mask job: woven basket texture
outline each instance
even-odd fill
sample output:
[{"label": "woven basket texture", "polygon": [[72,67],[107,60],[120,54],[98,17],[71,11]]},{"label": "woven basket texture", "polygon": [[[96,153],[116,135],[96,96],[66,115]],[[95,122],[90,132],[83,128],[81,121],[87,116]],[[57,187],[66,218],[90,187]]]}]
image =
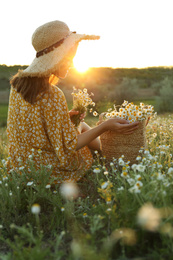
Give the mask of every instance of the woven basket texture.
[{"label": "woven basket texture", "polygon": [[102,154],[106,157],[106,161],[109,162],[113,161],[113,158],[117,159],[124,155],[124,159],[122,160],[126,161],[130,160],[130,165],[136,163],[136,158],[139,154],[139,150],[140,150],[142,146],[145,150],[146,148],[146,126],[145,128],[146,123],[145,120],[140,122],[138,129],[133,133],[129,135],[125,135],[116,133],[112,131],[108,131],[104,133],[100,136]]}]

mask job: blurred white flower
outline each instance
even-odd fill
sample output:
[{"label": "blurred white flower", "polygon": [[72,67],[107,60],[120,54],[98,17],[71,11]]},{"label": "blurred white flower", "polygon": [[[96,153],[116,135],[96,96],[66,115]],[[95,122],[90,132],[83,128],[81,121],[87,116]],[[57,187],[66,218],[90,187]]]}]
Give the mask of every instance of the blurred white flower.
[{"label": "blurred white flower", "polygon": [[137,170],[140,172],[144,172],[145,170],[145,166],[140,164],[138,165],[137,166]]},{"label": "blurred white flower", "polygon": [[129,176],[127,172],[123,171],[121,174],[121,177],[126,178],[130,177]]},{"label": "blurred white flower", "polygon": [[4,167],[6,166],[6,162],[7,163],[5,159],[2,159],[1,161]]},{"label": "blurred white flower", "polygon": [[139,187],[136,185],[135,185],[129,189],[129,192],[132,193],[141,193],[140,187]]},{"label": "blurred white flower", "polygon": [[120,191],[124,190],[124,187],[122,186],[116,190]]},{"label": "blurred white flower", "polygon": [[149,155],[150,154],[149,150],[145,150],[144,153],[145,155]]},{"label": "blurred white flower", "polygon": [[51,188],[51,186],[52,185],[48,184],[44,187],[47,189]]},{"label": "blurred white flower", "polygon": [[124,162],[122,158],[120,158],[118,162],[120,166],[124,166],[125,163]]},{"label": "blurred white flower", "polygon": [[137,217],[137,221],[139,225],[146,229],[150,231],[157,231],[158,228],[161,220],[161,215],[159,210],[153,207],[154,206],[150,203],[146,203],[148,204],[143,205],[138,212]]},{"label": "blurred white flower", "polygon": [[131,167],[134,172],[136,172],[137,166],[137,164],[133,164]]},{"label": "blurred white flower", "polygon": [[41,208],[39,204],[35,203],[36,204],[33,204],[31,208],[31,212],[34,214],[39,214],[41,210]]},{"label": "blurred white flower", "polygon": [[101,185],[102,190],[103,189],[106,189],[108,185],[108,182],[103,182]]},{"label": "blurred white flower", "polygon": [[157,179],[160,180],[164,180],[165,179],[165,175],[160,172],[157,174]]},{"label": "blurred white flower", "polygon": [[135,185],[138,187],[139,190],[140,188],[141,187],[143,186],[143,184],[141,181],[137,181]]},{"label": "blurred white flower", "polygon": [[83,213],[83,218],[84,218],[88,217],[87,213]]},{"label": "blurred white flower", "polygon": [[33,183],[33,181],[30,182],[29,183],[28,181],[27,186],[31,186]]},{"label": "blurred white flower", "polygon": [[173,174],[173,167],[170,167],[168,170],[168,174],[171,174],[169,175]]},{"label": "blurred white flower", "polygon": [[98,167],[94,169],[93,172],[96,173],[100,173],[101,172],[100,167],[99,169]]},{"label": "blurred white flower", "polygon": [[67,183],[63,183],[60,188],[60,192],[63,197],[68,200],[72,200],[78,197],[79,191],[79,189],[76,183],[72,182],[65,182]]},{"label": "blurred white flower", "polygon": [[75,240],[73,240],[73,242],[71,244],[71,249],[73,254],[75,258],[75,259],[79,259],[81,257],[82,253],[82,249],[80,244]]},{"label": "blurred white flower", "polygon": [[135,178],[137,179],[135,180],[141,181],[142,178],[140,174],[137,174]]},{"label": "blurred white flower", "polygon": [[130,185],[131,186],[135,184],[135,180],[132,178],[127,178],[127,181]]}]

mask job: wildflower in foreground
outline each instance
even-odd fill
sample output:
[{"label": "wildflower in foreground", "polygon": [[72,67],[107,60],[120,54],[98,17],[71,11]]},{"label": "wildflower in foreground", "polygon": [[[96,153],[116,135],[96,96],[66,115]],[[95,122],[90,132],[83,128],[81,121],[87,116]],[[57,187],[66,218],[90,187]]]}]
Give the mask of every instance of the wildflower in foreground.
[{"label": "wildflower in foreground", "polygon": [[106,189],[108,186],[108,182],[103,182],[101,185],[102,190],[103,189]]},{"label": "wildflower in foreground", "polygon": [[32,213],[37,215],[38,214],[40,213],[41,209],[40,205],[36,203],[32,205],[31,210]]},{"label": "wildflower in foreground", "polygon": [[140,164],[138,165],[137,166],[137,170],[140,172],[144,172],[145,170],[145,166]]},{"label": "wildflower in foreground", "polygon": [[75,258],[75,259],[79,259],[81,257],[82,253],[82,249],[80,244],[75,240],[73,240],[71,244],[71,249],[73,254]]},{"label": "wildflower in foreground", "polygon": [[122,186],[116,190],[120,191],[124,190],[124,187]]},{"label": "wildflower in foreground", "polygon": [[161,215],[159,210],[153,207],[154,206],[150,203],[148,203],[143,206],[142,206],[138,212],[137,219],[138,224],[144,228],[150,231],[154,231],[153,232],[157,230],[159,226],[161,219]]},{"label": "wildflower in foreground", "polygon": [[124,244],[132,246],[136,244],[137,240],[136,232],[132,229],[128,228],[124,228],[120,229],[116,229],[111,235],[111,240],[116,240],[114,241],[121,240],[123,243]]},{"label": "wildflower in foreground", "polygon": [[173,174],[173,167],[170,167],[168,170],[168,174],[171,174],[169,175]]},{"label": "wildflower in foreground", "polygon": [[33,181],[30,182],[29,183],[28,181],[27,186],[31,186],[33,183]]},{"label": "wildflower in foreground", "polygon": [[94,169],[93,172],[96,173],[100,173],[101,172],[100,167],[99,169],[98,167]]},{"label": "wildflower in foreground", "polygon": [[60,188],[60,192],[63,197],[68,200],[72,200],[78,197],[79,192],[79,188],[78,188],[77,184],[76,184],[72,182],[71,183],[69,182],[67,183],[63,183]]},{"label": "wildflower in foreground", "polygon": [[128,173],[126,172],[122,172],[121,175],[121,177],[125,178],[129,177]]}]

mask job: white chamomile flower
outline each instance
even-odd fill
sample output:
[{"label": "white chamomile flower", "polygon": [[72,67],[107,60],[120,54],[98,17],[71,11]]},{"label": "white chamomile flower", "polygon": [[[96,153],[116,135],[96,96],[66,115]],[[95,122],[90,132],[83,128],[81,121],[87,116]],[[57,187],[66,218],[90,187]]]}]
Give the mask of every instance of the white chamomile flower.
[{"label": "white chamomile flower", "polygon": [[138,166],[137,164],[137,170],[140,172],[144,172],[146,167],[143,165],[139,164]]},{"label": "white chamomile flower", "polygon": [[36,215],[38,215],[40,213],[41,209],[40,205],[36,203],[34,204],[33,204],[31,208],[31,212]]},{"label": "white chamomile flower", "polygon": [[29,183],[28,181],[27,186],[31,186],[33,183],[33,181],[30,182]]},{"label": "white chamomile flower", "polygon": [[99,169],[98,167],[94,169],[93,172],[96,173],[100,173],[101,172],[100,167]]},{"label": "white chamomile flower", "polygon": [[173,167],[170,167],[168,170],[168,174],[171,175],[173,174]]},{"label": "white chamomile flower", "polygon": [[106,189],[108,186],[108,182],[103,182],[101,185],[102,190],[103,189]]}]

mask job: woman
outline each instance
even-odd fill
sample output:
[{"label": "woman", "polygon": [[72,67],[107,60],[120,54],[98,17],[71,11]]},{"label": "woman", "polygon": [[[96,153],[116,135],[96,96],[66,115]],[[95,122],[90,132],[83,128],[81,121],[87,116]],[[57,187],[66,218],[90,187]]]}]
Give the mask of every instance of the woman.
[{"label": "woman", "polygon": [[20,165],[23,165],[29,169],[28,162],[30,158],[35,162],[36,168],[39,168],[40,164],[51,165],[53,170],[53,174],[58,184],[64,181],[79,181],[85,174],[87,169],[91,167],[93,160],[92,155],[89,148],[100,150],[100,142],[98,138],[104,131],[111,130],[126,134],[130,134],[138,127],[138,123],[130,124],[125,120],[117,119],[111,119],[91,129],[87,124],[81,123],[79,134],[77,134],[69,117],[78,112],[74,111],[68,111],[66,100],[61,90],[51,83],[56,79],[65,77],[72,63],[77,50],[78,44],[81,40],[92,39],[98,39],[99,36],[78,34],[70,31],[67,25],[60,21],[54,21],[45,24],[36,29],[32,37],[32,43],[36,51],[36,57],[30,66],[24,70],[17,73],[11,80],[11,89],[8,114],[7,131],[9,142],[9,152],[11,167],[17,170]]}]

